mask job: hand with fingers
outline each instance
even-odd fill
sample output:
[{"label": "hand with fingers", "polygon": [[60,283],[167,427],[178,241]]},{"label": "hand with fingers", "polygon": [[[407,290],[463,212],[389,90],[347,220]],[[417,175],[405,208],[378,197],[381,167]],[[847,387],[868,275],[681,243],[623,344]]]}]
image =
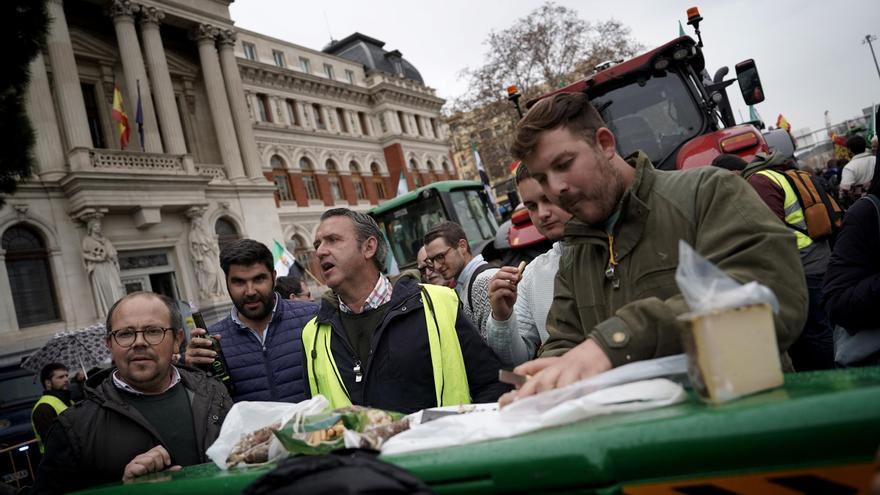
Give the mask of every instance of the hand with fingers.
[{"label": "hand with fingers", "polygon": [[610,360],[598,344],[590,338],[573,348],[562,356],[556,357],[539,358],[522,364],[514,369],[515,373],[532,377],[526,383],[517,390],[506,393],[498,400],[501,407],[508,405],[513,401],[552,389],[560,388],[611,369],[612,365]]},{"label": "hand with fingers", "polygon": [[176,471],[183,468],[179,465],[171,465],[171,457],[167,450],[161,445],[157,445],[148,451],[137,456],[125,466],[122,482],[127,482],[144,475],[165,470]]},{"label": "hand with fingers", "polygon": [[489,287],[489,296],[492,309],[492,317],[497,321],[507,321],[510,317],[517,298],[517,285],[522,277],[522,272],[525,266],[525,262],[522,262],[518,267],[506,266],[500,268],[491,281]]},{"label": "hand with fingers", "polygon": [[[218,355],[212,348],[212,341],[207,337],[207,330],[200,328],[194,328],[191,333],[186,348],[184,359],[186,365],[194,367],[204,367],[210,365]],[[220,340],[221,335],[214,335],[211,337]]]}]

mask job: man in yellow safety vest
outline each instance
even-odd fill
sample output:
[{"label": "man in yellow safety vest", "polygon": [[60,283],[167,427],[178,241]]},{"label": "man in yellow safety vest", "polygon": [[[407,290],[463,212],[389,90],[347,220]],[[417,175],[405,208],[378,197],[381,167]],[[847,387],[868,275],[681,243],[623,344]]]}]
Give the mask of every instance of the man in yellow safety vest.
[{"label": "man in yellow safety vest", "polygon": [[500,362],[462,312],[455,291],[445,287],[418,283],[417,279],[403,274],[394,285],[383,274],[388,247],[376,222],[367,215],[344,208],[335,208],[324,213],[316,233],[314,246],[325,282],[332,290],[322,298],[318,315],[305,326],[302,337],[306,364],[307,394],[323,394],[335,408],[355,404],[408,413],[429,407],[494,401],[510,388],[497,380]]},{"label": "man in yellow safety vest", "polygon": [[40,452],[44,452],[43,440],[50,427],[57,417],[72,404],[69,389],[69,373],[67,367],[59,363],[50,363],[43,367],[40,374],[40,378],[44,389],[43,394],[32,409],[32,425]]}]

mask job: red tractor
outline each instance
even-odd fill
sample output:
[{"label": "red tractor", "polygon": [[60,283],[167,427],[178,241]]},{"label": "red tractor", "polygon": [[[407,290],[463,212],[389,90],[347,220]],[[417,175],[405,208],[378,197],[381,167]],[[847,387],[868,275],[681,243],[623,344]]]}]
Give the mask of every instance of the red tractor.
[{"label": "red tractor", "polygon": [[[541,99],[563,92],[585,92],[616,137],[619,154],[625,156],[637,150],[645,152],[657,168],[667,170],[685,169],[709,165],[716,156],[723,153],[737,154],[749,162],[758,152],[768,151],[767,143],[759,130],[752,123],[736,124],[726,88],[737,80],[745,103],[751,106],[765,99],[755,62],[751,58],[736,65],[736,78],[724,80],[729,68],[721,67],[711,78],[706,69],[699,24],[703,19],[695,7],[688,10],[688,24],[694,26],[698,41],[688,36],[682,36],[626,61],[614,61],[601,64],[585,79],[527,102],[527,109]],[[509,233],[510,245],[522,245],[526,238],[535,243],[534,226],[514,222]],[[516,88],[508,88],[510,100],[519,108]]]}]

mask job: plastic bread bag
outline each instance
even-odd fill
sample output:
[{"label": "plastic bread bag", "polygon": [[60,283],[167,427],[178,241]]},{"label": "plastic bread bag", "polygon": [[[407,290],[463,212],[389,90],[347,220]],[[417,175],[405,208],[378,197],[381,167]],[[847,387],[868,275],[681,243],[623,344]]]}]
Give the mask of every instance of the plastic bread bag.
[{"label": "plastic bread bag", "polygon": [[770,289],[756,282],[740,284],[694,251],[687,243],[679,241],[679,264],[676,274],[676,282],[692,312],[677,316],[683,324],[681,339],[683,349],[688,357],[688,372],[692,387],[704,401],[717,404],[782,385],[784,381],[773,315],[779,312],[779,301]]},{"label": "plastic bread bag", "polygon": [[689,307],[693,313],[706,313],[715,310],[740,307],[755,304],[768,304],[775,314],[779,312],[779,304],[775,295],[769,288],[754,281],[744,284],[739,283],[696,252],[688,243],[679,240],[679,263],[675,276],[676,282]]},{"label": "plastic bread bag", "polygon": [[409,429],[409,420],[402,414],[383,410],[353,405],[313,415],[293,417],[274,433],[285,449],[293,455],[320,455],[344,448],[363,448],[379,450],[384,441],[398,433]]},{"label": "plastic bread bag", "polygon": [[273,461],[288,454],[273,433],[296,416],[313,415],[329,409],[329,401],[319,394],[311,399],[294,404],[288,403],[246,401],[235,403],[226,416],[217,439],[206,451],[207,456],[222,470],[239,465],[253,465]]}]

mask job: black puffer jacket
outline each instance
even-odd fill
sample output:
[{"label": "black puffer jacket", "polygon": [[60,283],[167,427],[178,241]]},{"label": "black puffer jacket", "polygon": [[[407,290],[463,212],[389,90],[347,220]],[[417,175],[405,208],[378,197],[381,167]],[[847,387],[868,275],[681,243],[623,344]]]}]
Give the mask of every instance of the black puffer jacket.
[{"label": "black puffer jacket", "polygon": [[826,273],[823,286],[823,302],[833,323],[844,327],[851,332],[879,328],[878,307],[880,307],[880,220],[874,204],[866,197],[855,202],[846,213],[842,230],[838,236]]},{"label": "black puffer jacket", "polygon": [[[387,313],[373,335],[371,345],[372,356],[365,366],[365,376],[361,382],[356,382],[354,374],[354,352],[340,323],[338,301],[332,293],[323,297],[317,319],[318,323],[329,323],[332,328],[331,350],[339,372],[354,404],[407,413],[437,406],[427,327],[419,282],[408,276],[401,276],[394,285]],[[466,370],[472,403],[494,402],[512,387],[498,381],[498,374],[501,364],[494,352],[479,335],[459,308],[456,321],[456,329]]]},{"label": "black puffer jacket", "polygon": [[[92,376],[86,384],[86,399],[67,409],[50,429],[46,443],[46,453],[39,467],[36,482],[31,493],[63,493],[121,480],[126,465],[135,457],[162,443],[157,432],[135,408],[124,402],[113,383],[110,369]],[[202,462],[208,462],[205,451],[216,439],[232,401],[223,385],[199,371],[179,366],[181,380],[190,398],[196,437]],[[169,414],[169,421],[178,420]]]}]

